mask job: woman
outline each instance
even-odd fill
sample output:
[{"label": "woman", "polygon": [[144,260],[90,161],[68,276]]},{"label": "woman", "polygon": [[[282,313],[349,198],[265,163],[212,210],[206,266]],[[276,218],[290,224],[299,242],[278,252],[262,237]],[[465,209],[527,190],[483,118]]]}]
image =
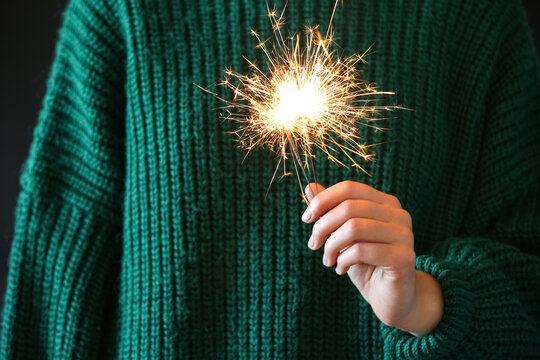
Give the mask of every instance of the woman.
[{"label": "woman", "polygon": [[[304,210],[293,179],[280,180],[263,200],[275,161],[265,149],[254,149],[243,165],[244,152],[233,146],[229,133],[236,125],[217,121],[216,100],[192,85],[216,83],[225,66],[247,71],[241,56],[263,59],[248,34],[252,27],[268,35],[265,1],[72,0],[65,12],[52,70],[30,153],[23,169],[5,305],[0,353],[2,358],[361,358],[533,358],[540,354],[540,249],[540,190],[540,89],[539,66],[524,13],[518,1],[436,1],[406,0],[348,1],[335,13],[335,34],[346,51],[360,51],[375,42],[377,50],[364,69],[365,78],[399,94],[402,103],[417,110],[386,121],[391,130],[377,133],[366,127],[359,130],[366,143],[385,143],[376,148],[378,161],[368,168],[371,176],[330,164],[320,155],[317,165],[319,183],[316,194],[306,189],[312,204]],[[287,16],[290,30],[327,20],[334,1],[289,1]]]}]

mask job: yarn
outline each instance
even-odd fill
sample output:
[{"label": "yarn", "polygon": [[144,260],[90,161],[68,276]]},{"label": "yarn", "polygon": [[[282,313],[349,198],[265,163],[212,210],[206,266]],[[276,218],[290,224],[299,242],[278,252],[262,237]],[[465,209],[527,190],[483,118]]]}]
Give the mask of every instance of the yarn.
[{"label": "yarn", "polygon": [[[343,180],[359,181],[396,196],[412,217],[418,269],[430,273],[440,281],[445,302],[444,317],[432,334],[419,338],[381,323],[349,280],[322,266],[322,250],[313,252],[306,245],[311,229],[300,220],[304,207],[294,178],[280,179],[264,199],[276,160],[265,149],[255,149],[243,163],[245,152],[230,140],[234,124],[217,120],[219,102],[192,84],[211,85],[227,65],[245,73],[242,55],[261,62],[260,52],[253,48],[249,30],[255,26],[264,39],[268,34],[265,1],[72,0],[64,13],[54,60],[28,158],[22,168],[0,342],[0,359],[174,358],[309,359],[442,358],[534,358],[540,354],[540,246],[540,70],[524,12],[517,0],[446,1],[394,0],[345,1],[334,18],[336,40],[349,53],[376,43],[361,76],[397,93],[399,103],[415,108],[383,123],[392,131],[376,132],[360,127],[365,143],[378,143],[376,162],[366,165],[371,177],[359,171],[331,165],[318,153],[317,177],[325,187]],[[287,24],[293,31],[308,23],[325,23],[334,1],[289,0]]]}]

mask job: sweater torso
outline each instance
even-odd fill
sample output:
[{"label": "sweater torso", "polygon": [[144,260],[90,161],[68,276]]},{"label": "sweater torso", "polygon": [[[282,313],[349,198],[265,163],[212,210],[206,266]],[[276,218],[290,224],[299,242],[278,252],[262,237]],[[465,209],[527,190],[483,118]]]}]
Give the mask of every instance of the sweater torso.
[{"label": "sweater torso", "polygon": [[[342,358],[374,358],[381,350],[379,323],[351,281],[322,266],[322,251],[313,252],[305,246],[311,229],[299,221],[304,208],[294,176],[274,183],[266,199],[265,194],[276,164],[276,156],[264,148],[254,149],[243,162],[245,151],[239,148],[230,132],[238,125],[219,120],[221,103],[193,85],[211,86],[221,79],[226,66],[245,73],[248,69],[242,55],[263,64],[263,53],[255,49],[256,41],[248,32],[254,28],[270,37],[265,1],[213,1],[205,2],[126,2],[127,56],[126,192],[120,302],[122,306],[120,353],[136,350],[151,354],[176,353],[198,358],[215,358],[230,351],[242,358],[334,358],[338,348]],[[319,181],[326,186],[344,180],[360,181],[397,196],[414,219],[417,248],[458,231],[469,194],[481,137],[483,99],[473,96],[487,79],[470,69],[493,56],[487,50],[472,59],[459,46],[483,28],[470,30],[458,16],[445,11],[468,13],[467,23],[488,27],[474,12],[476,8],[471,1],[458,10],[450,1],[445,5],[421,1],[348,1],[335,12],[335,36],[345,52],[362,52],[374,42],[375,48],[362,75],[385,90],[395,90],[398,102],[416,111],[398,111],[382,125],[390,129],[379,133],[361,125],[358,132],[367,143],[384,143],[374,148],[377,161],[367,165],[370,177],[357,170],[334,165],[320,153],[315,165]],[[327,24],[334,2],[291,1],[286,11],[287,28],[296,33],[303,24]]]},{"label": "sweater torso", "polygon": [[[306,246],[312,228],[300,220],[305,207],[294,175],[275,181],[266,195],[278,157],[262,145],[248,154],[235,141],[236,123],[220,119],[223,103],[194,85],[204,86],[230,100],[233,95],[225,89],[211,86],[221,80],[227,67],[246,74],[250,69],[242,56],[263,65],[264,58],[249,30],[257,29],[264,40],[272,35],[265,0],[219,0],[197,1],[167,0],[72,0],[66,12],[47,91],[29,157],[23,170],[3,323],[0,357],[34,359],[44,354],[52,358],[107,358],[274,359],[483,358],[517,354],[533,357],[539,348],[537,288],[540,284],[538,250],[540,201],[521,201],[529,190],[531,200],[540,198],[536,173],[540,167],[539,90],[540,72],[519,1],[346,0],[338,6],[334,20],[335,40],[344,54],[361,53],[374,43],[374,49],[361,69],[362,78],[396,94],[388,100],[412,110],[396,110],[378,124],[386,131],[359,125],[358,134],[376,153],[375,161],[364,164],[369,176],[356,169],[335,165],[318,150],[315,164],[318,182],[327,187],[344,180],[358,181],[395,196],[412,217],[417,269],[430,273],[440,282],[445,302],[444,316],[435,332],[420,339],[381,323],[346,275],[340,276],[322,264],[323,248],[313,252]],[[288,0],[285,29],[295,34],[307,24],[327,27],[334,0]],[[286,1],[277,1],[276,9],[282,9]]]}]

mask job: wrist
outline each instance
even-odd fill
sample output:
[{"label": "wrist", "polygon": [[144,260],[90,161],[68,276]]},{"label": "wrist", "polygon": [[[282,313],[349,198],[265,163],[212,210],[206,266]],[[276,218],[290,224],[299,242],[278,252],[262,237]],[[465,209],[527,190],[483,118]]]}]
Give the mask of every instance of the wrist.
[{"label": "wrist", "polygon": [[443,300],[441,287],[437,279],[427,273],[417,270],[415,282],[415,298],[410,312],[397,328],[410,333],[418,337],[426,335],[433,331],[439,323],[443,314]]}]

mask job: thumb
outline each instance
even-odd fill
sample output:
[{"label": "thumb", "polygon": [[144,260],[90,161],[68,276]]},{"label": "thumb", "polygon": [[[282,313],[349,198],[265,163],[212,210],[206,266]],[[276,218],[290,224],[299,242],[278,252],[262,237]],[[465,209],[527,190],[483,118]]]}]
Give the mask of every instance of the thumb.
[{"label": "thumb", "polygon": [[326,189],[321,185],[316,183],[311,183],[307,185],[305,189],[305,193],[309,201],[311,202],[311,201],[316,195]]}]

